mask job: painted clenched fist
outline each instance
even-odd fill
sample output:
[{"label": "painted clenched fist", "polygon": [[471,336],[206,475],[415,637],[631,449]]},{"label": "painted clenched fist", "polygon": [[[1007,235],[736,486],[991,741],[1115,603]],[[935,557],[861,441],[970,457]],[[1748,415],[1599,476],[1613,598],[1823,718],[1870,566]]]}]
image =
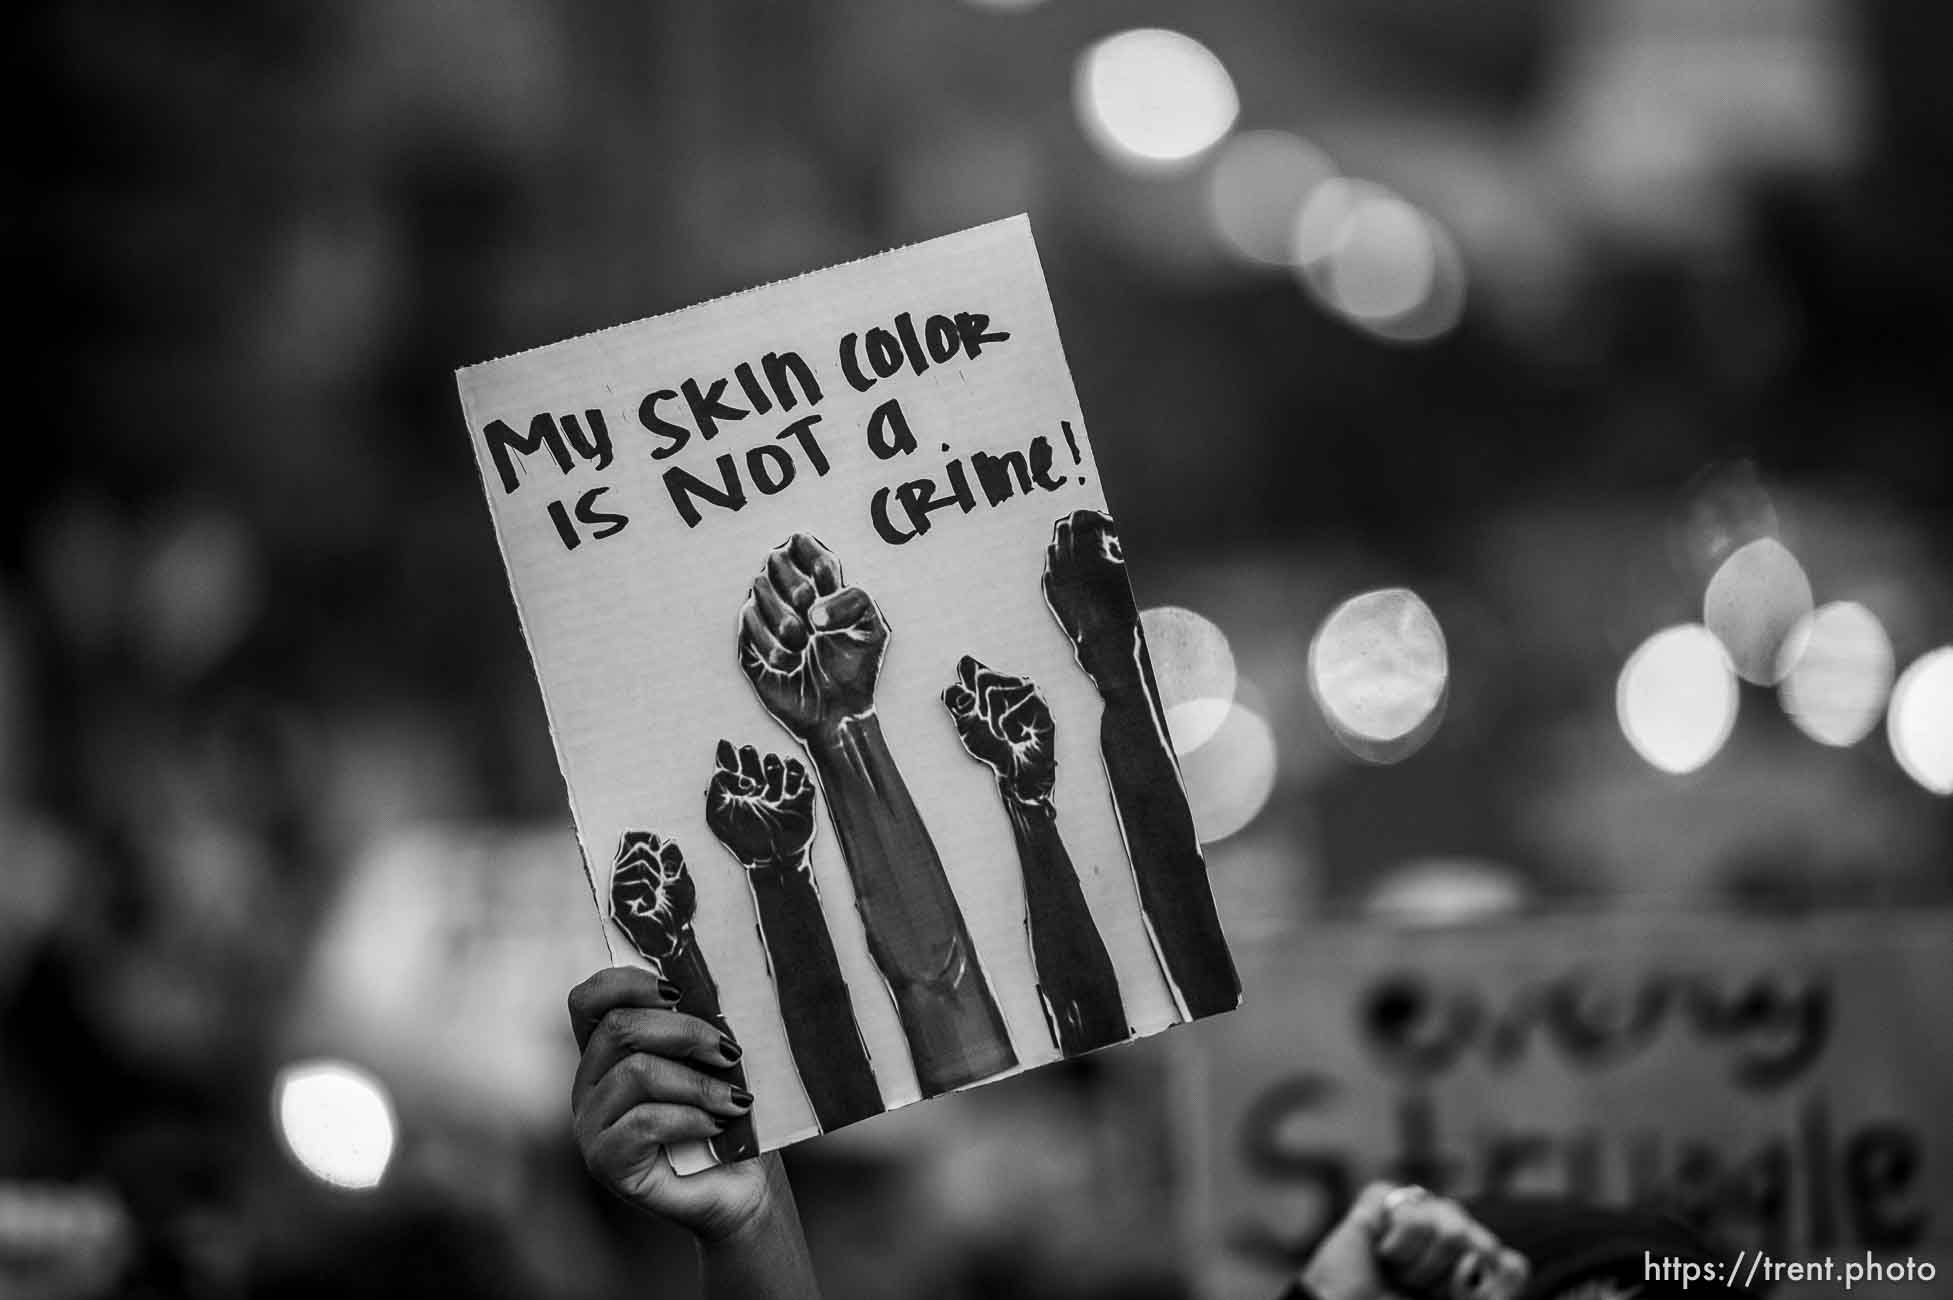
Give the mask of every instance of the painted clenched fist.
[{"label": "painted clenched fist", "polygon": [[769,753],[762,757],[750,744],[736,751],[728,741],[718,743],[717,764],[707,790],[706,809],[708,827],[742,864],[754,868],[791,862],[804,853],[813,835],[814,785],[801,761]]},{"label": "painted clenched fist", "polygon": [[1122,548],[1112,520],[1100,511],[1081,510],[1057,522],[1047,553],[1043,587],[1047,604],[1075,647],[1080,664],[1091,676],[1132,670],[1139,628],[1138,610],[1128,582]]},{"label": "painted clenched fist", "polygon": [[678,844],[647,832],[627,832],[612,874],[613,916],[648,962],[661,963],[679,955],[689,942],[688,933],[696,908],[696,891]]},{"label": "painted clenched fist", "polygon": [[1027,803],[1049,798],[1056,779],[1052,718],[1048,707],[1029,679],[994,671],[966,654],[958,661],[957,680],[945,689],[943,699],[966,749],[995,772],[1005,796]]},{"label": "painted clenched fist", "polygon": [[839,562],[816,538],[796,532],[787,543],[771,552],[742,610],[738,645],[740,662],[767,711],[792,733],[804,740],[837,723],[872,712],[874,692],[888,637],[888,628],[873,600],[859,588],[844,586]]}]

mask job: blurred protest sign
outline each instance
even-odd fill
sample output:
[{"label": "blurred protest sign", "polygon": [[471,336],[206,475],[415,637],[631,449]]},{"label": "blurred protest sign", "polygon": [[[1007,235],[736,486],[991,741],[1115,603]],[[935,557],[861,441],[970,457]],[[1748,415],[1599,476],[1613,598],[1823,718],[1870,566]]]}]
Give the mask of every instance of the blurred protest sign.
[{"label": "blurred protest sign", "polygon": [[1134,600],[1027,221],[1019,217],[458,371],[461,400],[612,953],[676,986],[678,1008],[717,1024],[743,1051],[722,1074],[757,1097],[750,1121],[712,1141],[721,1160],[751,1155],[903,1105],[1235,1007],[1240,995],[1163,719]]},{"label": "blurred protest sign", "polygon": [[1738,1247],[1789,1257],[1934,1258],[1945,1284],[1953,1255],[1953,1056],[1943,1030],[1953,1012],[1953,917],[1943,913],[1826,915],[1772,921],[1701,912],[1565,916],[1442,931],[1337,923],[1243,947],[1249,1010],[1199,1030],[1186,1051],[1199,1100],[1200,1155],[1192,1202],[1204,1296],[1264,1300],[1370,1178],[1415,1182],[1450,1195],[1537,1194],[1671,1207]]},{"label": "blurred protest sign", "polygon": [[387,834],[358,856],[321,928],[297,1008],[282,1045],[289,1054],[345,1055],[379,1073],[395,1091],[447,1113],[521,1125],[554,1135],[566,1132],[568,1087],[577,1054],[564,1004],[569,987],[607,962],[584,887],[576,877],[574,843],[566,828],[432,823]]}]

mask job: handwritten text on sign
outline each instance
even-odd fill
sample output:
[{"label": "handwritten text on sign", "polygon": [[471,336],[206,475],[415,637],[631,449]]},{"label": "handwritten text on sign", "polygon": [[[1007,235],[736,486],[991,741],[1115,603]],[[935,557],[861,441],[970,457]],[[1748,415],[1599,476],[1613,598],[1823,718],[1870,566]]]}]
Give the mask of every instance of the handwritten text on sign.
[{"label": "handwritten text on sign", "polygon": [[[836,372],[852,391],[863,394],[905,371],[921,376],[935,366],[975,360],[1012,337],[980,311],[927,314],[901,313],[890,323],[840,337],[826,377],[798,351],[773,351],[733,366],[727,375],[685,377],[673,387],[655,387],[643,395],[625,426],[634,443],[625,452],[671,462],[660,477],[670,507],[689,529],[701,525],[708,510],[740,511],[754,495],[771,497],[788,491],[803,472],[820,479],[832,469],[819,409]],[[937,512],[999,506],[1014,496],[1060,489],[1081,457],[1069,422],[1061,422],[1065,454],[1045,435],[1034,436],[1023,449],[951,458],[940,472],[878,488],[868,506],[877,535],[895,546],[927,533]],[[607,470],[619,454],[604,407],[589,406],[579,413],[535,412],[523,432],[499,417],[480,430],[505,494],[520,491],[528,458],[546,454],[565,475],[580,461]],[[615,536],[629,526],[631,505],[604,500],[612,485],[590,486],[572,501],[552,500],[545,507],[565,548]],[[890,397],[874,408],[860,434],[880,461],[914,455],[922,445],[898,397]],[[746,449],[711,455],[710,443],[745,433]],[[695,443],[708,445],[700,455],[685,456]],[[752,417],[756,425],[730,431]]]}]

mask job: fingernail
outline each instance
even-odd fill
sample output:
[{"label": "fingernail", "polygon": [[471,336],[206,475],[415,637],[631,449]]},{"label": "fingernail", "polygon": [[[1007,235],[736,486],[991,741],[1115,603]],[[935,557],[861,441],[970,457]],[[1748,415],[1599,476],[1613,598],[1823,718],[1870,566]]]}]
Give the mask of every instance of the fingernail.
[{"label": "fingernail", "polygon": [[733,1104],[743,1109],[751,1106],[754,1099],[752,1093],[744,1087],[735,1086],[730,1089],[730,1098]]},{"label": "fingernail", "polygon": [[722,1054],[729,1063],[738,1061],[742,1054],[742,1050],[730,1036],[722,1036],[719,1046]]},{"label": "fingernail", "polygon": [[663,999],[669,1002],[676,1002],[680,996],[680,989],[670,981],[661,979],[658,984],[658,992]]}]

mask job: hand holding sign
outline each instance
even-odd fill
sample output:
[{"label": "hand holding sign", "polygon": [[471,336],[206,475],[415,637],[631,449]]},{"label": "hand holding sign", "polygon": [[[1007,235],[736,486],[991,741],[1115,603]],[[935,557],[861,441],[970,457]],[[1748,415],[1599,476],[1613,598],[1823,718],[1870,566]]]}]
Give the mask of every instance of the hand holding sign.
[{"label": "hand holding sign", "polygon": [[842,588],[840,565],[814,537],[798,533],[770,555],[741,614],[739,660],[765,707],[785,728],[804,741],[819,730],[872,712],[874,691],[889,632],[875,603],[859,588]]},{"label": "hand holding sign", "polygon": [[723,1076],[738,1058],[720,1028],[677,1010],[671,987],[647,970],[616,966],[596,973],[572,989],[567,1003],[580,1059],[571,1090],[576,1143],[590,1172],[622,1200],[682,1225],[709,1243],[743,1232],[783,1206],[791,1217],[791,1199],[777,1157],[736,1163],[681,1179],[671,1167],[664,1148],[673,1143],[714,1138],[743,1117],[750,1105]]}]

